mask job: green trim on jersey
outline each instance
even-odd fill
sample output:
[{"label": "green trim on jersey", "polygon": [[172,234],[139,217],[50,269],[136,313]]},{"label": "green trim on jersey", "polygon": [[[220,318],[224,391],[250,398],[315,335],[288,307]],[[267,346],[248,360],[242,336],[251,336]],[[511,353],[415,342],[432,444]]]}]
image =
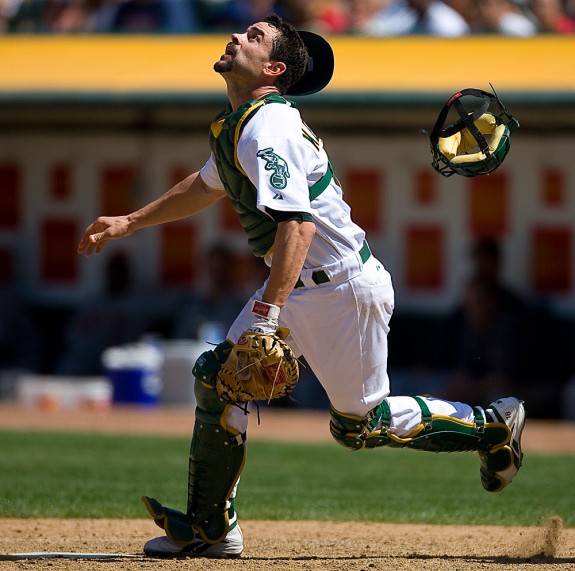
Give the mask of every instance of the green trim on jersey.
[{"label": "green trim on jersey", "polygon": [[278,211],[266,207],[266,211],[277,223],[282,222],[294,220],[311,222],[313,221],[313,217],[310,213],[300,212]]}]

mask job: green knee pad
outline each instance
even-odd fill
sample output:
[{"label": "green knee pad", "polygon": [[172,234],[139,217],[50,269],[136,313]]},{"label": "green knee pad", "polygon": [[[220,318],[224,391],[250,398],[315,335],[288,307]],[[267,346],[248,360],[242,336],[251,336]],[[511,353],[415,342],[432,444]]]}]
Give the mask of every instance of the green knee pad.
[{"label": "green knee pad", "polygon": [[485,422],[482,412],[479,408],[474,408],[475,422],[468,422],[441,415],[432,415],[423,399],[414,396],[421,410],[422,422],[408,437],[401,438],[389,431],[391,415],[388,403],[384,401],[376,407],[364,418],[340,413],[332,407],[330,429],[333,437],[345,447],[354,450],[384,446],[410,448],[434,452],[450,452],[495,450],[509,442],[511,430],[503,423]]},{"label": "green knee pad", "polygon": [[213,387],[215,377],[229,356],[233,347],[233,343],[226,339],[225,341],[215,346],[213,350],[206,351],[197,358],[192,371],[195,378],[209,387]]},{"label": "green knee pad", "polygon": [[376,430],[376,428],[381,418],[384,425],[389,426],[391,416],[389,408],[385,400],[381,404],[375,407],[363,418],[358,416],[343,414],[330,405],[330,431],[334,439],[341,445],[350,450],[360,450],[367,447],[374,448],[372,447],[385,446],[390,442],[386,431]]}]

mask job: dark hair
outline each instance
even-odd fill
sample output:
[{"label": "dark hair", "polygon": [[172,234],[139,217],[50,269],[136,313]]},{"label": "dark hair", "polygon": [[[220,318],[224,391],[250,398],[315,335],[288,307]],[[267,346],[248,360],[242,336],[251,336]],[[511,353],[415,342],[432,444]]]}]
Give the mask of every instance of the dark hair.
[{"label": "dark hair", "polygon": [[274,39],[270,55],[270,60],[282,62],[286,64],[286,70],[276,81],[275,85],[282,94],[286,93],[303,75],[307,67],[308,54],[304,44],[295,27],[274,14],[266,17],[262,20],[280,32]]}]

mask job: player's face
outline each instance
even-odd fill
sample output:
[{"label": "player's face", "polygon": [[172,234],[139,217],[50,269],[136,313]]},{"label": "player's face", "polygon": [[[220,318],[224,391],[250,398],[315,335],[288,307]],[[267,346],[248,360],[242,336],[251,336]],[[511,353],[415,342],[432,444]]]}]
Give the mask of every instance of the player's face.
[{"label": "player's face", "polygon": [[214,70],[219,73],[248,73],[252,75],[258,76],[266,65],[270,63],[269,56],[271,52],[274,37],[278,32],[268,24],[264,22],[258,22],[247,29],[245,33],[237,34],[232,34],[230,42],[226,45],[226,49],[224,53],[214,65]]}]

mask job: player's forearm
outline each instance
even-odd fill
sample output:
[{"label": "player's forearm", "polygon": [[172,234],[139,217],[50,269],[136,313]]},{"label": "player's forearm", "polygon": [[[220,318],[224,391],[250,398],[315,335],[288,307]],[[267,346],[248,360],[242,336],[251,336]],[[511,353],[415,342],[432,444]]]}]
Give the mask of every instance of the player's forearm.
[{"label": "player's forearm", "polygon": [[157,199],[138,210],[128,215],[128,223],[132,232],[142,228],[174,221],[188,217],[202,210],[223,197],[226,193],[209,188],[202,180],[198,172],[192,174],[174,186]]},{"label": "player's forearm", "polygon": [[267,287],[261,300],[281,307],[285,304],[299,277],[315,232],[315,225],[311,222],[290,221],[279,223],[273,247],[273,260]]},{"label": "player's forearm", "polygon": [[84,253],[88,256],[100,253],[109,241],[128,237],[141,228],[169,222],[187,217],[199,211],[226,195],[223,191],[212,189],[204,183],[198,173],[194,173],[176,185],[156,200],[131,214],[111,217],[107,216],[98,217],[94,222],[87,227],[77,246],[77,252],[80,254]]}]

